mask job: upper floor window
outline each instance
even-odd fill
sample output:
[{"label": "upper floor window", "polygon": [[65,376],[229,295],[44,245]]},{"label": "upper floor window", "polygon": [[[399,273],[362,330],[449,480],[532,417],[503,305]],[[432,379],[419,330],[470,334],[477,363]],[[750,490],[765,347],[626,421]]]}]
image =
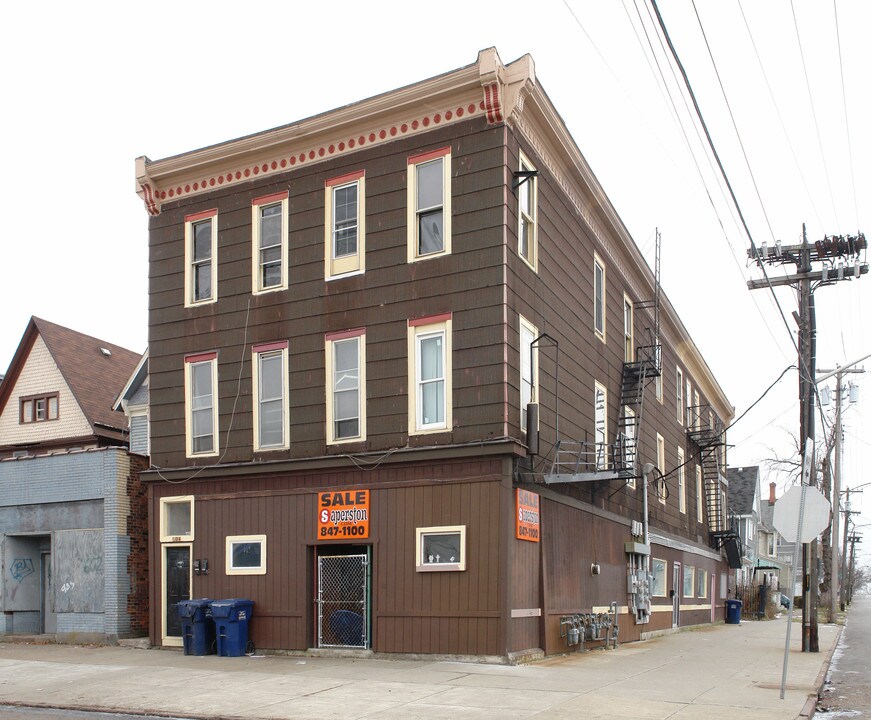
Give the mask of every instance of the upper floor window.
[{"label": "upper floor window", "polygon": [[327,180],[325,184],[325,275],[326,279],[365,271],[365,176],[363,170],[339,177]]},{"label": "upper floor window", "polygon": [[683,384],[683,373],[679,366],[676,370],[676,415],[678,423],[682,425],[684,424],[684,415],[685,411],[684,407]]},{"label": "upper floor window", "polygon": [[289,418],[287,397],[288,357],[288,341],[275,342],[253,345],[253,394],[256,399],[254,418],[254,450],[286,449],[289,445]]},{"label": "upper floor window", "polygon": [[597,471],[608,467],[607,436],[607,391],[605,387],[599,383],[595,381],[594,394],[594,412],[595,424],[594,431],[596,466]]},{"label": "upper floor window", "polygon": [[686,513],[687,499],[686,483],[685,460],[685,454],[683,448],[678,447],[677,456],[678,465],[677,469],[678,475],[678,483],[679,509],[681,513]]},{"label": "upper floor window", "polygon": [[451,253],[451,151],[450,146],[408,158],[407,164],[408,176],[408,262]]},{"label": "upper floor window", "polygon": [[[518,215],[518,253],[533,269],[537,271],[537,177],[532,174],[525,177],[521,176],[521,183],[518,187],[519,210]],[[520,153],[519,170],[523,173],[534,173],[535,169],[523,153]]]},{"label": "upper floor window", "polygon": [[328,334],[326,338],[327,416],[327,443],[355,442],[366,440],[366,418],[365,329],[357,329],[344,332]]},{"label": "upper floor window", "polygon": [[686,379],[686,394],[684,400],[685,404],[686,428],[694,428],[692,400],[693,402],[693,387],[689,378]]},{"label": "upper floor window", "polygon": [[605,306],[606,286],[606,277],[605,266],[597,254],[594,258],[594,301],[593,305],[594,315],[594,329],[597,336],[604,341],[606,336]]},{"label": "upper floor window", "polygon": [[624,295],[624,362],[634,362],[635,358],[634,339],[634,307],[632,302],[628,296]]},{"label": "upper floor window", "polygon": [[217,231],[218,213],[217,208],[185,216],[185,306],[215,302],[217,298]]},{"label": "upper floor window", "polygon": [[287,244],[289,195],[288,191],[284,191],[252,200],[252,263],[253,293],[258,293],[286,289],[288,285],[288,249]]},{"label": "upper floor window", "polygon": [[57,420],[59,416],[58,393],[54,392],[41,395],[29,396],[20,399],[20,413],[19,422],[23,424],[53,420]]},{"label": "upper floor window", "polygon": [[216,392],[217,384],[217,353],[212,352],[185,356],[186,421],[186,456],[209,456],[218,454],[218,408]]},{"label": "upper floor window", "polygon": [[704,502],[702,469],[700,465],[695,465],[696,483],[696,487],[697,523],[703,523],[703,508]]},{"label": "upper floor window", "polygon": [[[665,475],[665,441],[662,435],[657,432],[656,439],[656,461],[657,467],[661,474]],[[660,476],[657,481],[657,493],[659,501],[666,505],[667,493],[664,481]]]},{"label": "upper floor window", "polygon": [[450,313],[409,321],[408,354],[409,362],[409,434],[416,434],[449,430],[452,424],[452,317]]},{"label": "upper floor window", "polygon": [[538,336],[538,330],[521,315],[520,320],[520,395],[521,431],[527,431],[527,408],[528,404],[536,401],[535,390],[538,374],[538,349],[531,344]]}]

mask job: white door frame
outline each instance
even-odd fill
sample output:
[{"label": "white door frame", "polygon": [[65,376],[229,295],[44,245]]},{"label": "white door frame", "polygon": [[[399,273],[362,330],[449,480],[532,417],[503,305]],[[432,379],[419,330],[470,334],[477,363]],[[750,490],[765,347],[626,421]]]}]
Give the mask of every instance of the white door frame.
[{"label": "white door frame", "polygon": [[188,548],[190,554],[189,561],[189,588],[192,588],[192,576],[193,572],[192,553],[192,543],[163,543],[161,546],[160,565],[161,569],[160,574],[161,583],[160,602],[160,612],[161,642],[163,646],[174,646],[181,647],[183,644],[183,637],[167,636],[167,626],[166,622],[167,614],[167,609],[166,604],[167,598],[166,594],[167,590],[167,575],[166,552],[168,548],[184,547]]}]

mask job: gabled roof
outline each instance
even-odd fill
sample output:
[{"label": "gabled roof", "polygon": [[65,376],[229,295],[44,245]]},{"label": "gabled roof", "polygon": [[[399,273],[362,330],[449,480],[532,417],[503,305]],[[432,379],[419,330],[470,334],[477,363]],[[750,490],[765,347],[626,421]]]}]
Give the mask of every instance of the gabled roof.
[{"label": "gabled roof", "polygon": [[759,466],[749,466],[740,468],[727,468],[727,478],[729,483],[728,496],[728,504],[730,512],[740,516],[753,514],[754,502],[759,492]]},{"label": "gabled roof", "polygon": [[114,434],[125,429],[125,419],[113,411],[113,404],[118,393],[125,385],[140,359],[140,354],[36,317],[31,317],[4,379],[0,386],[0,413],[4,409],[37,337],[41,337],[92,429],[95,435]]},{"label": "gabled roof", "polygon": [[130,376],[113,403],[112,409],[117,412],[125,412],[126,408],[126,402],[130,400],[136,393],[142,385],[148,375],[148,349],[141,357],[133,371],[132,375]]}]

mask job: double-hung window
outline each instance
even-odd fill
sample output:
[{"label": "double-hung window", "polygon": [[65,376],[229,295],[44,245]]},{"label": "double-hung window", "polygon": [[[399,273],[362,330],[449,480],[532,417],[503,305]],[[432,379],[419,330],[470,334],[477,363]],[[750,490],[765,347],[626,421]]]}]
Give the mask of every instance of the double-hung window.
[{"label": "double-hung window", "polygon": [[594,290],[594,301],[593,305],[594,317],[594,328],[596,336],[604,341],[606,336],[605,302],[606,294],[606,273],[604,264],[597,254],[594,258],[593,288]]},{"label": "double-hung window", "polygon": [[677,450],[677,459],[678,465],[677,469],[678,475],[679,505],[680,512],[684,514],[686,513],[686,499],[687,495],[686,488],[685,455],[684,449],[679,447]]},{"label": "double-hung window", "polygon": [[408,351],[409,363],[409,435],[450,430],[452,426],[452,318],[450,312],[442,315],[409,320]]},{"label": "double-hung window", "polygon": [[408,262],[449,254],[451,250],[451,147],[446,147],[408,158],[407,164],[408,178],[407,206],[408,210]]},{"label": "double-hung window", "polygon": [[518,187],[519,204],[518,219],[518,252],[520,256],[533,270],[537,270],[537,176],[533,174],[536,170],[523,153],[520,153],[519,169],[522,174],[520,178],[521,183]]},{"label": "double-hung window", "polygon": [[217,362],[217,353],[212,352],[185,356],[186,414],[186,447],[187,457],[218,455],[218,443]]},{"label": "double-hung window", "polygon": [[527,432],[527,406],[531,403],[536,401],[535,389],[537,385],[538,373],[538,348],[531,345],[538,336],[538,330],[521,315],[520,320],[520,400],[521,428],[522,432]]},{"label": "double-hung window", "polygon": [[678,423],[682,425],[684,424],[684,417],[685,411],[684,407],[683,384],[683,373],[679,366],[676,370],[676,415]]},{"label": "double-hung window", "polygon": [[[656,445],[657,467],[662,474],[665,475],[665,441],[662,435],[657,432],[656,439]],[[664,505],[666,504],[667,494],[667,490],[663,479],[660,476],[657,480],[657,493],[659,501]]]},{"label": "double-hung window", "polygon": [[702,469],[700,465],[695,465],[696,489],[697,517],[697,523],[703,523],[703,505],[704,501],[703,492],[703,484]]},{"label": "double-hung window", "polygon": [[286,449],[289,445],[289,421],[287,383],[288,373],[288,343],[287,340],[253,345],[253,388],[256,401],[254,412],[254,449],[261,450]]},{"label": "double-hung window", "polygon": [[254,294],[285,289],[288,287],[288,219],[289,195],[288,190],[254,199],[252,203],[252,273],[253,285],[252,290]]},{"label": "double-hung window", "polygon": [[599,383],[595,382],[594,392],[595,446],[595,465],[597,470],[608,468],[607,427],[608,422],[607,415],[607,391],[605,387]]},{"label": "double-hung window", "polygon": [[366,417],[365,328],[327,334],[326,339],[327,419],[327,443],[358,442],[366,439]]},{"label": "double-hung window", "polygon": [[628,296],[624,295],[624,362],[634,362],[635,358],[634,337],[634,307],[632,302]]},{"label": "double-hung window", "polygon": [[364,272],[365,268],[365,178],[364,171],[359,171],[325,181],[325,278],[329,279],[345,275]]},{"label": "double-hung window", "polygon": [[218,213],[217,208],[185,216],[185,307],[214,302],[217,300],[217,231]]}]

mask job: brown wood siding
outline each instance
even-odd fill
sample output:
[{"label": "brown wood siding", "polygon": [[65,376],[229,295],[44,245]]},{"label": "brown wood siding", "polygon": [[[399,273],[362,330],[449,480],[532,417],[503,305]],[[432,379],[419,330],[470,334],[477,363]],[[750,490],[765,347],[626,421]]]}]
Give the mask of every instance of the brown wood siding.
[{"label": "brown wood siding", "polygon": [[[195,496],[195,531],[192,559],[209,559],[209,575],[194,575],[191,597],[248,598],[256,602],[249,633],[256,646],[265,649],[303,649],[314,646],[314,549],[338,546],[317,538],[317,491],[347,487],[370,488],[370,537],[359,542],[372,548],[372,638],[375,651],[499,655],[506,651],[499,643],[502,618],[499,601],[501,555],[504,551],[500,498],[510,490],[503,484],[500,459],[464,462],[423,464],[367,471],[355,470],[224,480],[193,480],[180,484],[150,484],[152,537],[159,538],[159,498],[182,495]],[[416,572],[415,567],[415,528],[445,525],[466,525],[466,570],[462,572]],[[263,575],[226,575],[225,571],[225,539],[228,535],[267,535],[267,573]],[[151,575],[152,642],[160,643],[160,572]],[[159,542],[151,543],[151,567],[159,568]]]},{"label": "brown wood siding", "polygon": [[[325,447],[324,333],[365,326],[367,347],[368,439],[358,450],[378,450],[404,446],[471,442],[503,436],[504,396],[502,385],[502,214],[503,170],[502,129],[487,126],[484,120],[475,120],[321,164],[297,169],[268,181],[222,190],[186,202],[165,205],[162,214],[150,221],[150,357],[152,416],[152,457],[155,465],[176,467],[195,463],[184,458],[183,355],[208,349],[218,351],[221,452],[225,463],[253,460],[250,344],[280,339],[290,340],[290,450],[261,454],[266,459],[314,456],[349,449]],[[453,429],[442,434],[407,437],[407,319],[453,311]],[[448,144],[452,145],[452,255],[410,264],[406,260],[406,165],[409,155]],[[356,169],[366,170],[366,274],[326,282],[324,278],[324,180]],[[290,270],[288,291],[251,296],[251,199],[280,190],[290,190]],[[200,308],[183,308],[183,222],[186,214],[213,207],[218,208],[218,302]],[[226,446],[231,417],[233,430]]]},{"label": "brown wood siding", "polygon": [[[542,617],[511,617],[511,610],[542,610],[542,563],[543,543],[516,539],[516,527],[513,521],[506,530],[507,547],[510,553],[511,568],[508,588],[509,598],[509,611],[508,615],[509,639],[508,652],[514,652],[541,647],[541,637]],[[511,495],[512,521],[516,506],[515,495],[513,489]]]}]

